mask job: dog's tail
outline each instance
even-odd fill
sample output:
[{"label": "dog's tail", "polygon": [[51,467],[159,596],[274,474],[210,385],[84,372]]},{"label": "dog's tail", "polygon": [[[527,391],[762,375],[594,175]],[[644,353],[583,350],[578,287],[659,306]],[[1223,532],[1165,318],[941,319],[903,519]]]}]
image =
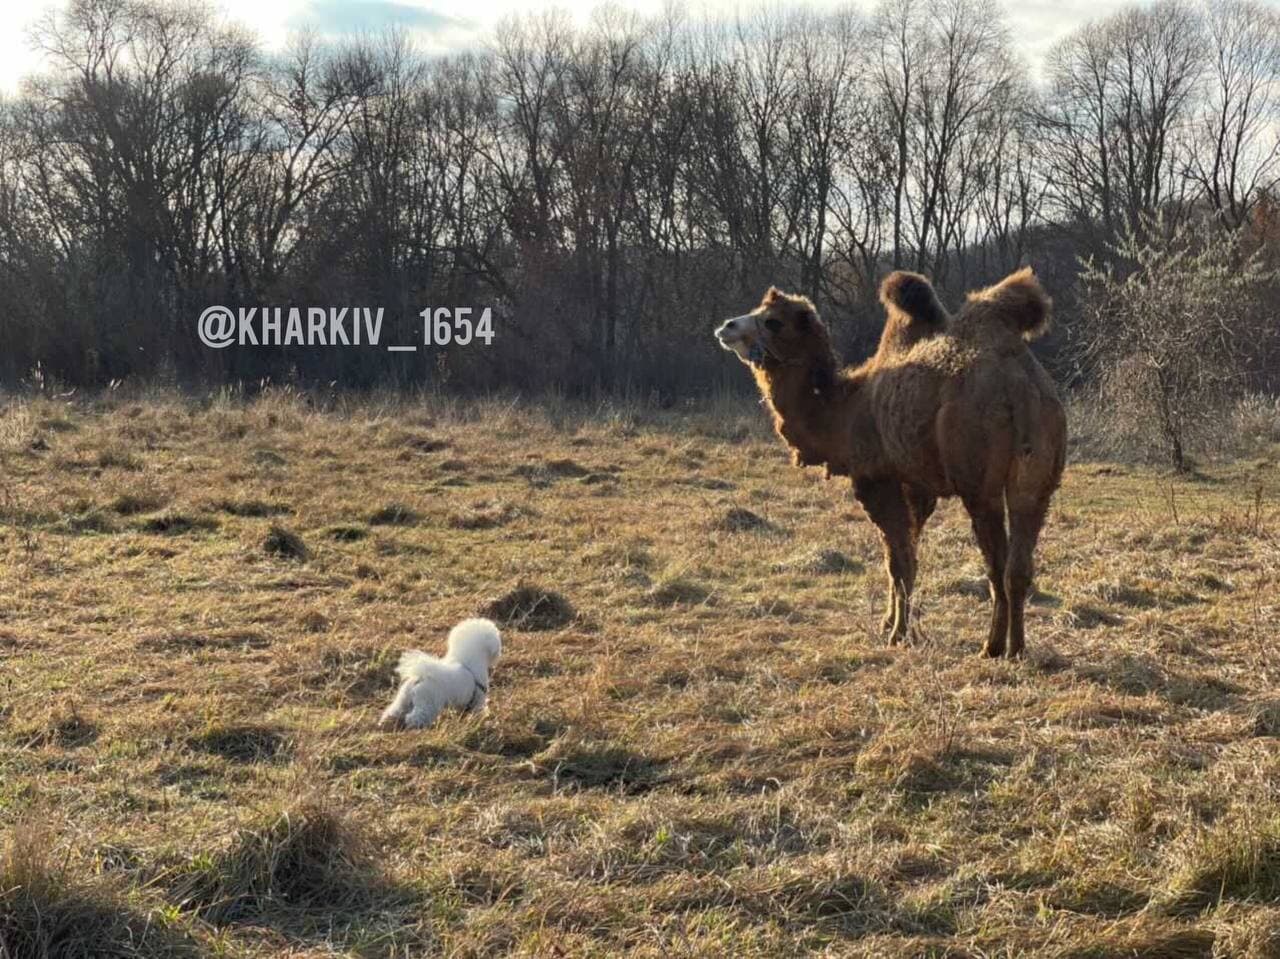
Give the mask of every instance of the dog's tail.
[{"label": "dog's tail", "polygon": [[969,294],[965,312],[969,314],[980,313],[981,322],[999,324],[1009,331],[1028,341],[1036,339],[1048,329],[1052,301],[1039,282],[1030,266],[1021,269],[988,288]]},{"label": "dog's tail", "polygon": [[421,665],[437,658],[419,650],[408,650],[403,652],[396,668],[396,673],[401,680],[419,679],[422,675]]}]

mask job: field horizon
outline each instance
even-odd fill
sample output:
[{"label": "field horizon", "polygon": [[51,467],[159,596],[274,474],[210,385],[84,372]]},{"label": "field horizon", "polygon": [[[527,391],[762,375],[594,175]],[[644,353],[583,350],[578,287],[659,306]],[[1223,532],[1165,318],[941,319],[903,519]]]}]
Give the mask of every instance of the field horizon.
[{"label": "field horizon", "polygon": [[[279,388],[259,396],[9,397],[0,410],[0,575],[8,602],[0,615],[0,958],[50,956],[787,955],[913,956],[1280,957],[1280,665],[1276,658],[1280,446],[1173,475],[1147,466],[1072,456],[1042,536],[1024,660],[992,662],[979,654],[987,622],[986,580],[963,507],[943,500],[923,539],[916,610],[922,639],[892,648],[879,637],[885,585],[876,535],[844,483],[793,468],[754,398],[726,397],[664,411],[606,402],[369,398],[318,403]],[[505,638],[485,716],[448,715],[427,731],[378,731],[402,649],[441,652],[449,626],[471,614],[496,618]]]}]

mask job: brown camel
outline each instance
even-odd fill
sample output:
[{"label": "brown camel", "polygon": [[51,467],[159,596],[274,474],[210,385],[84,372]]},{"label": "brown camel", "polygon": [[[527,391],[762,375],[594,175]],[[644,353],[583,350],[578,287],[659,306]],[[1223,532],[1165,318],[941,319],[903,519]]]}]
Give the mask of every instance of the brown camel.
[{"label": "brown camel", "polygon": [[957,317],[949,317],[925,277],[901,271],[889,275],[880,288],[888,318],[877,352],[859,366],[841,370],[827,330],[810,300],[771,288],[753,312],[727,321],[715,331],[720,343],[748,363],[773,414],[776,430],[791,448],[796,466],[823,465],[829,474],[850,477],[856,497],[882,536],[891,593],[883,626],[893,644],[908,637],[919,537],[940,496],[960,496],[987,564],[993,613],[984,652],[991,656],[1019,656],[1024,649],[1024,605],[1033,577],[1033,550],[1064,466],[1066,423],[1053,383],[1025,345],[1047,327],[1051,302],[1028,267],[969,297]]}]

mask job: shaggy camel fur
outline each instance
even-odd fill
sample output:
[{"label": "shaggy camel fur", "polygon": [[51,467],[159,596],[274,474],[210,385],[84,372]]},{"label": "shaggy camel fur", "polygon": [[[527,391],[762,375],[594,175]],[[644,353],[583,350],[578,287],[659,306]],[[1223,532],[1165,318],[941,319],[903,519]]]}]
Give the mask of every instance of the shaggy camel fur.
[{"label": "shaggy camel fur", "polygon": [[770,289],[753,312],[727,321],[715,331],[722,345],[748,363],[773,414],[776,430],[791,448],[796,466],[825,465],[829,475],[850,476],[856,497],[882,536],[891,590],[883,627],[894,644],[908,637],[919,538],[938,497],[959,496],[966,507],[986,563],[992,601],[991,627],[983,649],[989,656],[1019,656],[1024,648],[1024,605],[1033,577],[1033,550],[1064,466],[1066,421],[1055,387],[1025,345],[1047,327],[1051,302],[1028,267],[969,297],[956,318],[949,317],[925,277],[897,271],[884,280],[880,295],[889,316],[876,354],[856,368],[840,369],[827,330],[809,299]]}]

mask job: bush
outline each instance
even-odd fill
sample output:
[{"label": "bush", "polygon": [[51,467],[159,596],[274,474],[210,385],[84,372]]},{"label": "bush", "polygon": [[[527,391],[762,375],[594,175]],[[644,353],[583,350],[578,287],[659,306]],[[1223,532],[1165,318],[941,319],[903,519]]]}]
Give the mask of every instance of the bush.
[{"label": "bush", "polygon": [[1269,333],[1267,301],[1276,272],[1263,268],[1258,257],[1244,255],[1240,234],[1189,220],[1171,228],[1157,217],[1132,228],[1112,247],[1113,261],[1105,266],[1086,261],[1081,277],[1081,360],[1098,384],[1113,440],[1156,453],[1178,471],[1189,469],[1191,448],[1223,440],[1229,406],[1246,394],[1250,367]]}]

